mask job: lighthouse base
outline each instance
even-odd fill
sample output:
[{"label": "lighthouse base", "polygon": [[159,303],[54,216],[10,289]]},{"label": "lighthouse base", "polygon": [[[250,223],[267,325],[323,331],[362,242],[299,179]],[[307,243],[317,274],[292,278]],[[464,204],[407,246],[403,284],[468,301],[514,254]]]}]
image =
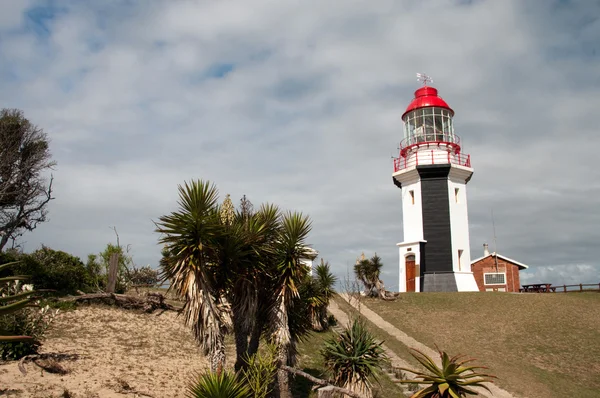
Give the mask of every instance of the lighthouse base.
[{"label": "lighthouse base", "polygon": [[472,272],[433,272],[429,273],[425,272],[422,277],[421,281],[422,285],[421,292],[474,292],[479,290]]}]

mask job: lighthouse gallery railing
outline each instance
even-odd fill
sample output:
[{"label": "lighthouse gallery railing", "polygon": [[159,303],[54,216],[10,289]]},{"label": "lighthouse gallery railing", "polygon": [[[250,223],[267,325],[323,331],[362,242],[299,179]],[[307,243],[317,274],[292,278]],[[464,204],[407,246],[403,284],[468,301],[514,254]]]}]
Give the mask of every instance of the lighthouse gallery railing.
[{"label": "lighthouse gallery railing", "polygon": [[470,155],[459,153],[443,152],[431,150],[432,151],[418,151],[406,157],[401,157],[394,160],[394,172],[396,172],[408,168],[420,165],[443,164],[455,164],[467,167],[471,167]]}]

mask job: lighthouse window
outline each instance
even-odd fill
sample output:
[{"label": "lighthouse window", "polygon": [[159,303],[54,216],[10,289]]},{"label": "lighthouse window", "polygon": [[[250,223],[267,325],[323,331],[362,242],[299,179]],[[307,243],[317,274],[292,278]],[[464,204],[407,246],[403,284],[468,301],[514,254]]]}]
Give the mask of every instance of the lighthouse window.
[{"label": "lighthouse window", "polygon": [[407,114],[404,119],[405,125],[405,133],[408,140],[408,145],[421,142],[433,142],[437,141],[448,142],[456,142],[453,135],[452,118],[451,113],[446,109],[434,107],[418,109]]},{"label": "lighthouse window", "polygon": [[414,206],[415,202],[414,195],[414,191],[412,190],[409,191],[409,192],[411,200],[411,204],[413,204]]},{"label": "lighthouse window", "polygon": [[458,203],[459,203],[459,188],[455,188],[454,193],[455,191],[455,202]]}]

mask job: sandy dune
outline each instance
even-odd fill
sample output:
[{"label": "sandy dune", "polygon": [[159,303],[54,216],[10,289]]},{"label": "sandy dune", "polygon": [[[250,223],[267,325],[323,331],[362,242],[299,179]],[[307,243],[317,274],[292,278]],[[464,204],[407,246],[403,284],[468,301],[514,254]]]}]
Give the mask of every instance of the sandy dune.
[{"label": "sandy dune", "polygon": [[[59,314],[48,334],[41,351],[45,353],[66,353],[79,355],[79,359],[61,361],[60,365],[69,371],[66,375],[50,374],[31,363],[26,365],[27,375],[23,375],[19,370],[16,361],[0,365],[0,396],[48,398],[53,397],[101,398],[120,397],[184,397],[186,383],[194,373],[206,369],[208,364],[206,359],[195,344],[190,331],[184,327],[182,319],[172,312],[158,314],[144,314],[107,307],[83,306],[76,310]],[[228,352],[228,358],[232,358],[232,352]]]}]

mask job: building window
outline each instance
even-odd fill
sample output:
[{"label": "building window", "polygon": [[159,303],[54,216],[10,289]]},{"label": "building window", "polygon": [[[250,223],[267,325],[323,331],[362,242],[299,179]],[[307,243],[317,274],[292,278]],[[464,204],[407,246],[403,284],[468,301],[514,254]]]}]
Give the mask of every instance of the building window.
[{"label": "building window", "polygon": [[506,283],[506,273],[484,273],[484,284],[487,285],[505,285]]},{"label": "building window", "polygon": [[455,188],[454,190],[455,196],[455,202],[458,203],[459,203],[459,188]]},{"label": "building window", "polygon": [[458,267],[459,271],[461,271],[462,265],[461,266],[462,262],[462,258],[463,250],[458,250]]},{"label": "building window", "polygon": [[414,191],[413,190],[409,191],[409,192],[411,200],[411,204],[415,205],[413,204],[415,204]]}]

